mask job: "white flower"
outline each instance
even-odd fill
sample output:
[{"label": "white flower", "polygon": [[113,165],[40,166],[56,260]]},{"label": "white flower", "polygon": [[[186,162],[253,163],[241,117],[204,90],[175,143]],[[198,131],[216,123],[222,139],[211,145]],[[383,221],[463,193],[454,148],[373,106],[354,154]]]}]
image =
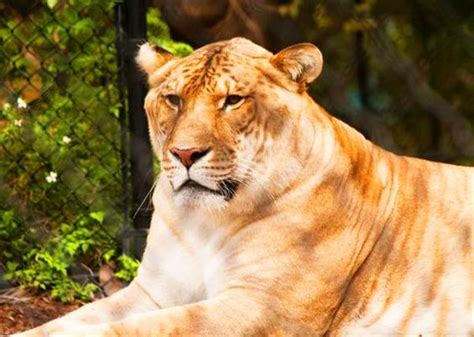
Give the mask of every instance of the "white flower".
[{"label": "white flower", "polygon": [[62,138],[62,142],[65,144],[69,144],[71,142],[71,138],[67,136],[65,136]]},{"label": "white flower", "polygon": [[4,103],[3,108],[3,110],[10,110],[11,106],[12,105],[8,103]]},{"label": "white flower", "polygon": [[14,121],[14,125],[18,127],[22,127],[23,123],[23,120],[21,119],[15,119]]},{"label": "white flower", "polygon": [[46,181],[49,183],[55,183],[57,180],[58,174],[56,172],[52,171],[50,171],[48,175],[46,177]]},{"label": "white flower", "polygon": [[18,97],[17,100],[17,106],[22,109],[28,108],[27,107],[27,103],[20,97]]}]

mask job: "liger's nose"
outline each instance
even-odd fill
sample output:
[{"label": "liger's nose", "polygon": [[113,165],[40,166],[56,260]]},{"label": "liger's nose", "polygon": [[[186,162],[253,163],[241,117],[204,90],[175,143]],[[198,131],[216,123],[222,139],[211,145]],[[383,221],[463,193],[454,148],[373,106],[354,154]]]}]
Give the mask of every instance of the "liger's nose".
[{"label": "liger's nose", "polygon": [[182,149],[181,149],[174,147],[170,149],[170,153],[175,157],[188,169],[198,160],[206,155],[210,150],[209,148],[205,149],[194,148]]}]

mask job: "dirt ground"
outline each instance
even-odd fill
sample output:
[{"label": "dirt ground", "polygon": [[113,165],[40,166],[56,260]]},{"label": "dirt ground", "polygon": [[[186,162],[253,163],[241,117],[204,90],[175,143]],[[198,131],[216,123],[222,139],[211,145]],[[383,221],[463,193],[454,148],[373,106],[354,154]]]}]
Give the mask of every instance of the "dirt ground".
[{"label": "dirt ground", "polygon": [[81,306],[81,303],[64,304],[56,301],[44,295],[34,295],[18,289],[9,289],[0,291],[0,336],[23,331],[42,324],[50,320],[63,315]]}]

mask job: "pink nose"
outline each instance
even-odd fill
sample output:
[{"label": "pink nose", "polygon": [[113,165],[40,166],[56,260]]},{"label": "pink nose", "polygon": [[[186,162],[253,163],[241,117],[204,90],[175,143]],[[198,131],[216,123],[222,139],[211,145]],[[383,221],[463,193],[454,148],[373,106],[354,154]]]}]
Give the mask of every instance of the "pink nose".
[{"label": "pink nose", "polygon": [[209,149],[190,148],[188,149],[179,149],[175,147],[174,147],[170,149],[170,153],[180,161],[186,168],[190,168],[195,162],[204,156],[209,152]]}]

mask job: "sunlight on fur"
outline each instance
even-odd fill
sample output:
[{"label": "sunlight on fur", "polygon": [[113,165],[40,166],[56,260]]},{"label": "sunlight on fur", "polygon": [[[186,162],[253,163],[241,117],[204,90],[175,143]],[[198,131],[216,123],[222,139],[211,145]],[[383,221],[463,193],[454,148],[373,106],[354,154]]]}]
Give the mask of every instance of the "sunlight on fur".
[{"label": "sunlight on fur", "polygon": [[137,277],[127,288],[40,327],[14,336],[413,336],[472,335],[472,234],[474,195],[474,169],[397,156],[374,145],[355,130],[330,115],[306,93],[306,87],[320,75],[323,68],[323,58],[318,48],[310,44],[297,44],[274,55],[242,37],[201,47],[186,58],[178,58],[147,43],[140,48],[137,61],[148,78],[150,89],[145,102],[152,146],[162,168],[153,196],[154,211],[146,249]]}]

